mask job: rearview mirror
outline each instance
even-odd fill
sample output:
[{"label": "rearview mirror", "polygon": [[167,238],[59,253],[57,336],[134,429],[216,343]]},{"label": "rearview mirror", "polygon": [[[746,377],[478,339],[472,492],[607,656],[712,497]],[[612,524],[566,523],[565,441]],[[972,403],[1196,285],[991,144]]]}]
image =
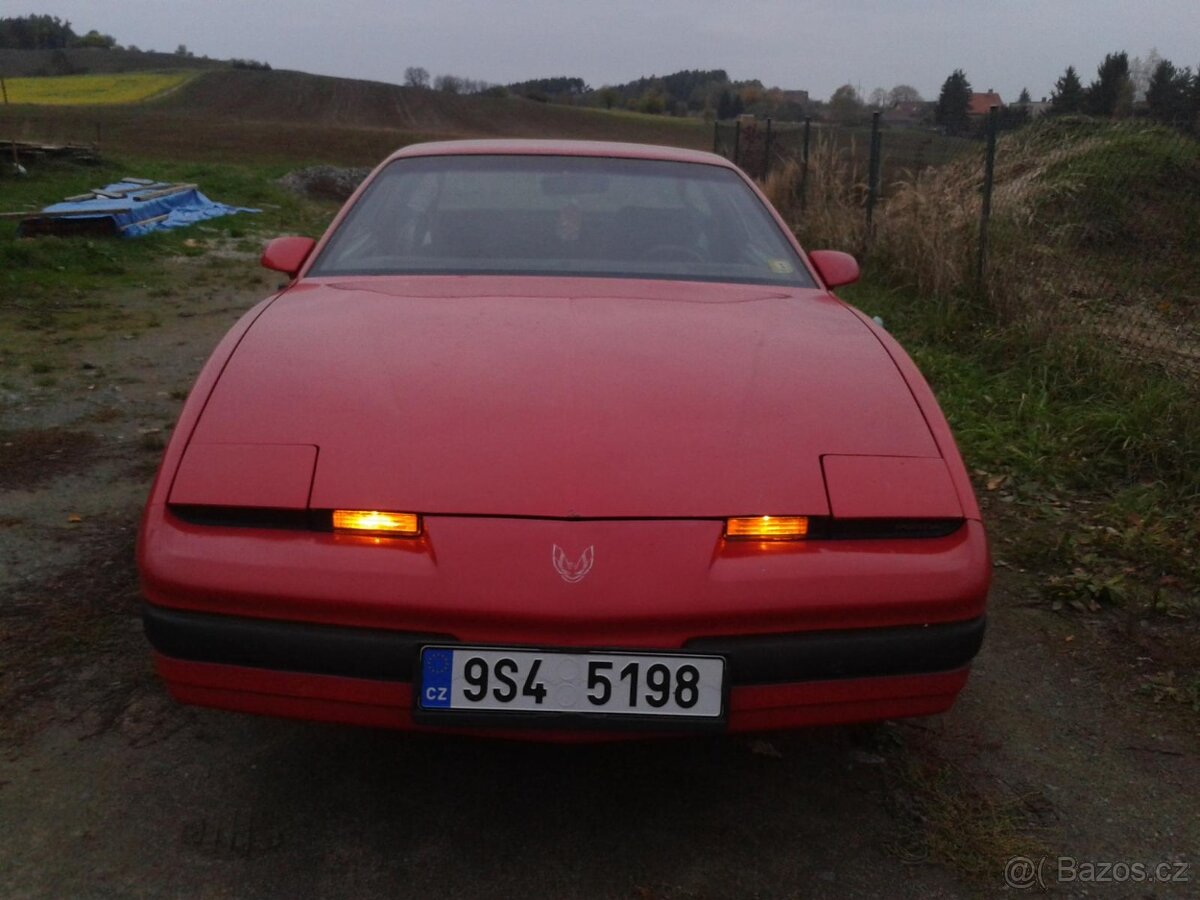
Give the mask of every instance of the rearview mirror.
[{"label": "rearview mirror", "polygon": [[289,236],[272,239],[265,247],[260,261],[262,266],[269,269],[282,272],[294,278],[315,246],[315,240],[309,237]]},{"label": "rearview mirror", "polygon": [[808,254],[810,260],[827,287],[831,289],[837,287],[851,284],[859,280],[860,274],[860,268],[854,257],[844,252],[829,250],[816,250]]}]

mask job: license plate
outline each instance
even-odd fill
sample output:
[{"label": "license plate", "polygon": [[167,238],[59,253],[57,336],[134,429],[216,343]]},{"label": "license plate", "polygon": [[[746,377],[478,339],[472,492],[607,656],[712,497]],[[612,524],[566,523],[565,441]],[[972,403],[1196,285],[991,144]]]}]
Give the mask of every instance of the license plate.
[{"label": "license plate", "polygon": [[724,712],[725,660],[720,657],[649,653],[549,651],[487,647],[427,646],[421,649],[418,707],[427,710],[561,714],[565,713],[720,720]]}]

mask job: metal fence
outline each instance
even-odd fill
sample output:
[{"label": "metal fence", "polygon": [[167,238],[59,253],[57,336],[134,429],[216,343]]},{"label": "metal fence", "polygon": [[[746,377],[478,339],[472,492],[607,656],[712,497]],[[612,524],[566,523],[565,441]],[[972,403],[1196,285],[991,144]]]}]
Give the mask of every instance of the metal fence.
[{"label": "metal fence", "polygon": [[765,179],[773,168],[790,160],[808,160],[813,149],[822,141],[832,141],[863,172],[875,171],[879,187],[907,171],[917,171],[947,163],[980,146],[980,140],[961,137],[949,137],[930,130],[913,128],[891,129],[882,123],[879,114],[874,114],[870,125],[844,126],[816,123],[809,119],[799,122],[776,123],[772,120],[720,122],[714,124],[714,152],[733,161],[754,178]]},{"label": "metal fence", "polygon": [[1123,358],[1156,365],[1200,383],[1200,141],[1182,132],[1138,120],[1046,119],[1003,134],[995,110],[974,138],[951,138],[930,131],[887,129],[876,115],[871,128],[842,128],[812,123],[717,123],[713,148],[762,181],[787,182],[787,195],[774,197],[806,241],[837,242],[880,269],[930,293],[981,297],[997,316],[1036,326],[1048,334],[1068,334],[1102,342]]}]

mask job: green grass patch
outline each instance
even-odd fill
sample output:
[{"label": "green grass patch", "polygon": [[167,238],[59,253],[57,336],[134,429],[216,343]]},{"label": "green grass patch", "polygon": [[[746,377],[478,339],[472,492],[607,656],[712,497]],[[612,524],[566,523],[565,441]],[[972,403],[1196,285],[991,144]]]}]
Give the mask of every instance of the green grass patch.
[{"label": "green grass patch", "polygon": [[639,122],[652,125],[695,131],[706,131],[711,133],[713,123],[692,117],[674,116],[641,112],[641,111],[617,108],[607,109],[596,107],[568,107],[576,109],[607,115],[632,122]]},{"label": "green grass patch", "polygon": [[1018,796],[1000,795],[998,788],[948,760],[927,753],[910,753],[892,775],[891,800],[901,827],[899,839],[890,849],[906,863],[943,865],[979,883],[992,883],[1008,858],[1028,854],[1040,845],[1032,833],[1026,799]]},{"label": "green grass patch", "polygon": [[88,339],[119,331],[133,331],[155,326],[157,312],[127,301],[133,295],[169,298],[180,286],[180,278],[197,276],[196,271],[181,272],[174,258],[209,256],[227,269],[229,261],[216,254],[232,251],[247,253],[280,233],[319,236],[336,210],[336,205],[312,202],[285,190],[274,182],[290,168],[285,165],[233,165],[213,163],[177,163],[130,158],[108,161],[96,167],[43,163],[32,168],[29,177],[0,179],[0,200],[5,211],[36,210],[46,205],[129,176],[197,184],[209,198],[232,205],[262,209],[260,214],[241,214],[209,220],[191,227],[134,238],[18,238],[15,220],[0,221],[0,359],[4,364],[52,366],[69,338]]},{"label": "green grass patch", "polygon": [[1200,142],[1173,129],[1139,122],[1114,124],[1087,120],[1051,121],[1015,138],[1026,143],[1019,151],[1045,159],[1040,188],[1031,213],[1043,231],[1054,236],[1062,249],[1087,266],[1114,290],[1135,295],[1148,284],[1180,295],[1192,294],[1200,271]]},{"label": "green grass patch", "polygon": [[[996,516],[1015,517],[997,554],[1060,579],[1056,586],[1086,603],[1123,602],[1136,581],[1151,592],[1163,583],[1195,592],[1200,581],[1200,409],[1192,386],[1150,366],[1138,367],[1112,357],[1101,347],[1068,339],[1050,340],[972,320],[967,305],[949,306],[867,282],[845,292],[845,298],[871,315],[879,315],[920,367],[936,393],[979,488]],[[1172,608],[1198,613],[1183,599]]]}]

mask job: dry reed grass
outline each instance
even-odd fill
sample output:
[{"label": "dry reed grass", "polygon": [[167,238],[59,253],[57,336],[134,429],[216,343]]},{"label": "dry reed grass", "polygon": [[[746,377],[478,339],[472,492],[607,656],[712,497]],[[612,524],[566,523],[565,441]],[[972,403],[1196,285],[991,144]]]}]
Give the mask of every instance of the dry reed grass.
[{"label": "dry reed grass", "polygon": [[866,173],[854,151],[848,152],[828,138],[820,138],[813,147],[807,164],[793,159],[773,168],[763,188],[771,202],[783,215],[805,246],[836,248],[858,253],[865,246],[866,232],[863,204],[866,193]]},{"label": "dry reed grass", "polygon": [[977,182],[981,177],[962,164],[907,173],[885,188],[886,200],[878,205],[869,234],[865,217],[866,172],[856,154],[826,138],[817,141],[810,156],[806,175],[803,163],[792,160],[774,168],[764,187],[768,196],[783,213],[805,246],[837,248],[862,255],[891,282],[912,288],[930,297],[949,298],[969,283],[971,275],[971,248],[975,245],[979,214]]},{"label": "dry reed grass", "polygon": [[[1116,266],[1091,252],[1121,230],[1120,216],[1101,207],[1108,172],[1138,164],[1127,141],[1169,142],[1187,139],[1144,130],[1050,124],[1027,128],[1002,136],[997,151],[988,258],[984,279],[979,280],[978,259],[984,169],[982,147],[944,166],[906,171],[885,186],[869,233],[865,219],[866,174],[854,154],[828,140],[818,140],[810,159],[801,207],[803,164],[794,161],[775,168],[765,186],[769,197],[783,212],[806,247],[833,247],[861,254],[866,268],[890,285],[911,290],[951,311],[968,303],[995,321],[1044,338],[1053,333],[1077,332],[1090,321],[1104,322],[1104,333],[1112,335],[1115,317],[1125,311],[1145,330],[1145,317],[1137,309],[1179,308],[1200,326],[1200,299],[1185,290],[1186,297],[1150,292],[1130,261],[1147,248],[1129,247]],[[1183,319],[1167,329],[1155,343],[1167,350],[1181,342],[1185,364],[1196,357],[1195,328]],[[1153,209],[1140,211],[1139,228],[1154,228]],[[1200,206],[1199,197],[1181,199]],[[1147,183],[1153,185],[1155,175],[1147,172]],[[1176,270],[1182,259],[1167,262]]]}]

